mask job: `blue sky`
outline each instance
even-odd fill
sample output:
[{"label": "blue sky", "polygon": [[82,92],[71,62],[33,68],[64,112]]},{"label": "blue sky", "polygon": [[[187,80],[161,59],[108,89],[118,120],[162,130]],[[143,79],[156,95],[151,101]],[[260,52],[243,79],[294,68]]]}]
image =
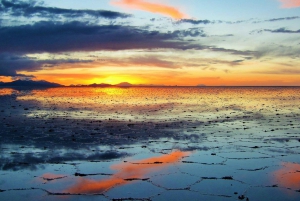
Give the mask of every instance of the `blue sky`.
[{"label": "blue sky", "polygon": [[104,82],[114,84],[125,81],[138,84],[188,85],[193,86],[198,84],[213,85],[277,85],[300,86],[300,6],[300,0],[154,0],[46,0],[42,1],[0,0],[0,31],[1,35],[0,44],[0,81],[6,81],[16,79],[45,79],[63,84],[98,83]]},{"label": "blue sky", "polygon": [[[263,18],[286,17],[293,15],[299,15],[299,8],[293,8],[287,9],[281,8],[282,3],[277,0],[208,0],[176,0],[154,1],[153,0],[149,2],[164,2],[177,8],[188,13],[192,18],[201,19],[226,20],[236,20],[256,18]],[[126,12],[142,14],[144,16],[158,16],[156,15],[152,15],[149,13],[142,12],[138,12],[133,10],[128,10],[120,8],[116,6],[111,5],[112,1],[108,0],[88,0],[84,1],[80,0],[66,0],[62,1],[56,0],[44,0],[45,4],[49,6],[66,8],[83,9],[93,9],[112,10],[122,12]]]}]

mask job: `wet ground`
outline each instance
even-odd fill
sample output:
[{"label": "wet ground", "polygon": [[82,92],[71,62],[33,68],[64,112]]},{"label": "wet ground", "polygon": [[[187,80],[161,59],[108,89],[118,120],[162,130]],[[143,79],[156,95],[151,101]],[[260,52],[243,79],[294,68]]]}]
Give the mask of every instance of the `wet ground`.
[{"label": "wet ground", "polygon": [[0,146],[0,200],[168,200],[285,200],[300,200],[300,88],[294,87],[173,87],[154,88],[59,88],[39,90],[13,89],[0,89],[0,114],[1,124],[0,135],[1,139]]}]

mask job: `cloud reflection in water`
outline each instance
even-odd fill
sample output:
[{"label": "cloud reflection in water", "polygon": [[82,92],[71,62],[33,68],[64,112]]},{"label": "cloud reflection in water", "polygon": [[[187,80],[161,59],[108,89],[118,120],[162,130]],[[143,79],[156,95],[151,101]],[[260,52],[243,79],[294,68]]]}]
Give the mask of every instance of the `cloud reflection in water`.
[{"label": "cloud reflection in water", "polygon": [[78,194],[94,194],[101,193],[115,186],[120,185],[124,185],[133,180],[140,180],[148,174],[153,171],[157,171],[170,165],[178,162],[182,158],[189,155],[191,152],[173,151],[172,153],[168,154],[141,160],[125,163],[121,163],[111,166],[111,168],[118,171],[118,172],[109,178],[97,181],[97,180],[86,179],[84,178],[79,178],[76,184],[70,187],[64,191],[65,193]]},{"label": "cloud reflection in water", "polygon": [[300,164],[294,163],[285,162],[283,163],[282,164],[282,168],[280,169],[275,172],[275,178],[279,185],[286,188],[290,188],[298,190],[300,189]]}]

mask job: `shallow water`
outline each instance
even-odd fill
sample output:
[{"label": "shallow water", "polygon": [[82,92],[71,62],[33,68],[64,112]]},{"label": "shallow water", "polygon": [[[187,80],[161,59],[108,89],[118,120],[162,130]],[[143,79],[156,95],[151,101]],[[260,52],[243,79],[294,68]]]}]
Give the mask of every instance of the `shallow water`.
[{"label": "shallow water", "polygon": [[0,117],[1,121],[0,200],[158,200],[300,200],[300,87],[181,87],[99,88],[70,88],[66,87],[40,90],[0,89]]}]

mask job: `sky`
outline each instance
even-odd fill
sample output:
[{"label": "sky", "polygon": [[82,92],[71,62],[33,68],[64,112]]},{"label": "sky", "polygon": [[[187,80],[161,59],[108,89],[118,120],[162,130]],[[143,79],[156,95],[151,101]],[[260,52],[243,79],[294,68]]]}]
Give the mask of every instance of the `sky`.
[{"label": "sky", "polygon": [[140,0],[35,0],[0,0],[0,81],[5,82],[21,79],[26,80],[44,80],[65,85],[71,85],[100,83],[117,84],[123,82],[146,85],[187,86],[205,85],[210,86],[300,86],[300,0]]}]

